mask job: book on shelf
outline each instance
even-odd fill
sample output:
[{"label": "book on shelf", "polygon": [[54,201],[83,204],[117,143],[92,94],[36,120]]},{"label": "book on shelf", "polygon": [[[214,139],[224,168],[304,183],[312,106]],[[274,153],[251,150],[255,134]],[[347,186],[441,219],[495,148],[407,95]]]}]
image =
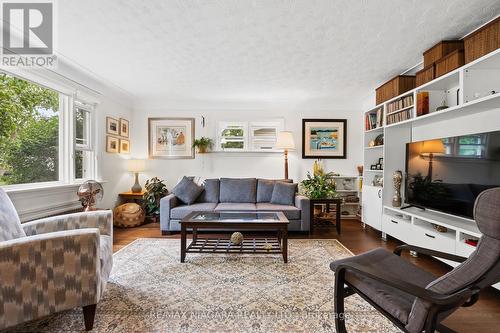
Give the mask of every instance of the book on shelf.
[{"label": "book on shelf", "polygon": [[368,113],[365,116],[365,130],[371,130],[382,126],[383,124],[383,109],[382,107],[378,108],[378,109]]},{"label": "book on shelf", "polygon": [[412,109],[408,109],[401,112],[394,113],[390,114],[388,114],[386,120],[386,124],[388,125],[404,121],[412,118]]},{"label": "book on shelf", "polygon": [[417,106],[416,110],[417,116],[421,116],[429,113],[429,92],[419,92],[417,95]]},{"label": "book on shelf", "polygon": [[400,111],[399,110],[413,106],[414,102],[413,99],[413,95],[409,95],[404,97],[403,97],[387,104],[387,114],[392,113]]}]

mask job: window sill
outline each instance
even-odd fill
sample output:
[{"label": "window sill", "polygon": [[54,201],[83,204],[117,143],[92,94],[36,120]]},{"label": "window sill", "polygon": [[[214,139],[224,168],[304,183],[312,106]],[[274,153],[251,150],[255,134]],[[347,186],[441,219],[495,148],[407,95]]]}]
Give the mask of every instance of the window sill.
[{"label": "window sill", "polygon": [[[10,185],[0,186],[6,193],[11,194],[18,194],[34,192],[52,190],[57,190],[61,189],[62,190],[66,189],[79,187],[86,180],[81,180],[83,181],[78,181],[70,184],[57,182],[53,182],[33,184]],[[107,183],[107,181],[98,181],[102,184]]]}]

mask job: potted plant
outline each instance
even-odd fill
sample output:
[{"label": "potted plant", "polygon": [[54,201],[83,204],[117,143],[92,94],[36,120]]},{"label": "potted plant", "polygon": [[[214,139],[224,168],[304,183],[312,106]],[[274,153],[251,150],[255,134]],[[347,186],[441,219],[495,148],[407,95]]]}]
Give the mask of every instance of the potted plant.
[{"label": "potted plant", "polygon": [[157,177],[155,177],[145,182],[145,192],[143,196],[143,203],[142,205],[147,217],[155,221],[159,215],[160,205],[160,201],[164,196],[168,194],[168,190],[164,182]]},{"label": "potted plant", "polygon": [[193,148],[198,148],[198,153],[203,154],[203,153],[207,153],[209,149],[211,149],[213,145],[213,140],[210,138],[204,137],[200,137],[202,138],[196,139],[193,143]]},{"label": "potted plant", "polygon": [[312,199],[318,199],[333,198],[337,197],[335,178],[334,177],[335,174],[331,172],[329,173],[320,173],[313,176],[309,171],[307,174],[307,179],[303,180],[300,184],[300,193]]}]

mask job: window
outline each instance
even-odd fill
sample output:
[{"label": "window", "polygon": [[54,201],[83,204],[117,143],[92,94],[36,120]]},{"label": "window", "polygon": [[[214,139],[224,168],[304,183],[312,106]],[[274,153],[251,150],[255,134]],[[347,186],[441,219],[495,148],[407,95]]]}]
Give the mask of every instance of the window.
[{"label": "window", "polygon": [[222,151],[246,151],[250,152],[267,151],[274,151],[277,138],[278,132],[284,129],[284,122],[283,118],[278,120],[247,122],[219,122],[217,139],[218,141],[217,150]]},{"label": "window", "polygon": [[39,84],[6,73],[0,72],[0,185],[13,185],[47,183],[71,183],[78,179],[91,178],[95,173],[95,167],[93,145],[93,107],[85,103],[77,102],[71,107],[72,100],[71,93],[63,93]]},{"label": "window", "polygon": [[60,150],[59,140],[60,114],[59,108],[60,104],[60,94],[55,91],[30,82],[9,75],[4,73],[0,73],[0,185],[19,184],[58,181],[60,168],[59,154]]},{"label": "window", "polygon": [[247,131],[245,123],[238,123],[222,122],[219,124],[218,145],[218,149],[226,151],[238,151],[246,149],[246,139]]},{"label": "window", "polygon": [[274,150],[277,139],[278,132],[284,129],[281,122],[273,122],[265,121],[263,122],[254,122],[250,123],[251,133],[250,141],[251,145],[250,150],[257,151]]},{"label": "window", "polygon": [[89,179],[93,177],[94,153],[92,143],[92,126],[93,106],[79,101],[75,101],[74,106],[75,142],[74,149],[74,177],[76,180],[83,179]]}]

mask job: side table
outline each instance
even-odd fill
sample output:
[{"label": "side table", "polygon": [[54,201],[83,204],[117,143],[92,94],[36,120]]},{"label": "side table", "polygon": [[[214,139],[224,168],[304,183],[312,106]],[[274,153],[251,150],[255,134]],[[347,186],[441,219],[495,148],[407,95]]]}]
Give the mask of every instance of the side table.
[{"label": "side table", "polygon": [[121,204],[126,203],[136,203],[140,205],[142,204],[143,199],[144,191],[139,192],[141,193],[136,193],[129,191],[125,192],[119,193],[120,202]]},{"label": "side table", "polygon": [[341,207],[342,199],[338,198],[325,198],[323,199],[310,199],[310,234],[312,233],[315,224],[314,209],[314,205],[325,204],[327,213],[329,213],[331,204],[336,204],[336,213],[335,224],[336,230],[339,235],[341,234]]}]

